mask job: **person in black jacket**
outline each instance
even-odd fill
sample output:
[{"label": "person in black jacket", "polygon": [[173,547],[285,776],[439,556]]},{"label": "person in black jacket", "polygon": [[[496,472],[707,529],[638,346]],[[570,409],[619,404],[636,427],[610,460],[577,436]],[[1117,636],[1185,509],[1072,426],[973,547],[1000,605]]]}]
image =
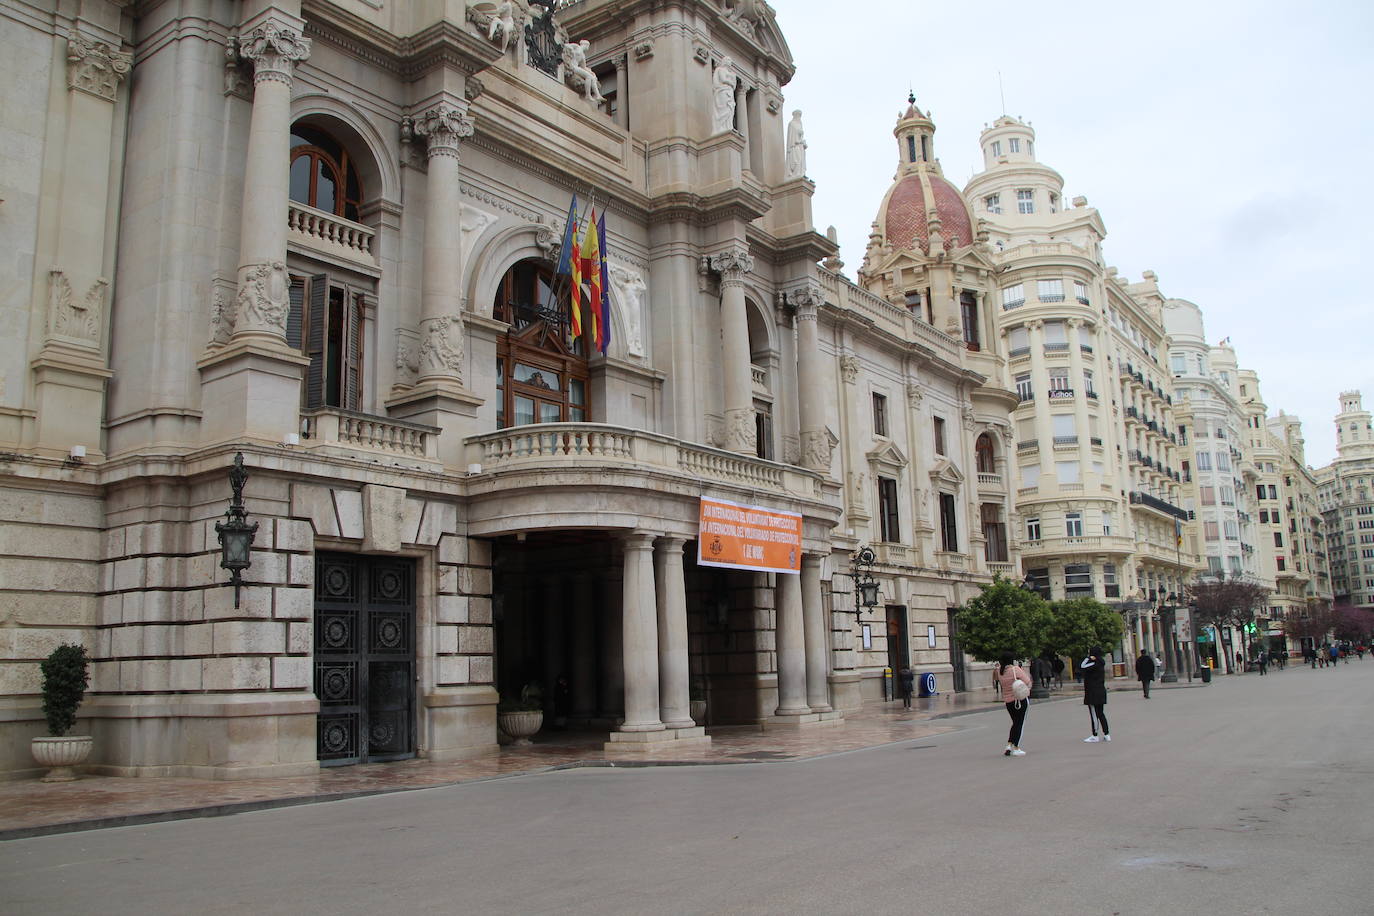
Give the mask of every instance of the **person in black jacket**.
[{"label": "person in black jacket", "polygon": [[[1093,735],[1083,740],[1088,743],[1103,741],[1111,742],[1109,727],[1105,717],[1104,708],[1107,701],[1107,694],[1105,684],[1105,672],[1106,664],[1101,647],[1094,646],[1080,664],[1080,674],[1084,687],[1084,704],[1090,708],[1090,721]],[[1101,738],[1098,734],[1099,723],[1101,727]]]},{"label": "person in black jacket", "polygon": [[1146,649],[1142,649],[1140,655],[1135,664],[1135,669],[1138,679],[1142,685],[1144,698],[1148,699],[1150,695],[1150,685],[1156,673],[1156,665]]}]

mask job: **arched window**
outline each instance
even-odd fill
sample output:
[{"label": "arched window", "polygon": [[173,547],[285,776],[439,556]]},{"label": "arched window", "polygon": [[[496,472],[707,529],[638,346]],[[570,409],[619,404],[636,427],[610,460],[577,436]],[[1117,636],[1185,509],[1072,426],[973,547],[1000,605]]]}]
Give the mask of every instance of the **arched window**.
[{"label": "arched window", "polygon": [[510,325],[497,348],[498,428],[538,423],[585,422],[591,417],[586,348],[582,338],[572,339],[569,279],[555,276],[552,267],[542,260],[526,259],[512,266],[503,277],[493,298],[492,317]]},{"label": "arched window", "polygon": [[292,128],[290,168],[290,199],[355,222],[359,221],[359,209],[363,193],[361,181],[345,147],[324,130],[298,123]]},{"label": "arched window", "polygon": [[977,439],[975,444],[976,470],[980,473],[995,473],[995,461],[992,441],[988,433],[983,433]]}]

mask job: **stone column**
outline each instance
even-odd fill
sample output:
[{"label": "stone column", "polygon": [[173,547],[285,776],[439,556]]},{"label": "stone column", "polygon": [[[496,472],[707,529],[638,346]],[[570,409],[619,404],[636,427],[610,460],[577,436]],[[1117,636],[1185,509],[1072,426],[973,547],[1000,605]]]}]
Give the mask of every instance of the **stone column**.
[{"label": "stone column", "polygon": [[776,646],[778,705],[775,712],[776,716],[795,716],[809,714],[811,710],[807,701],[808,679],[800,576],[778,573],[776,577]]},{"label": "stone column", "polygon": [[271,13],[258,19],[238,39],[238,55],[254,64],[254,92],[242,193],[238,286],[233,341],[257,340],[284,348],[288,304],[287,289],[289,281],[285,267],[289,194],[290,107],[294,63],[309,57],[312,41],[303,37],[297,26]]},{"label": "stone column", "polygon": [[799,415],[801,463],[803,467],[828,474],[830,470],[832,445],[825,426],[824,393],[825,372],[822,366],[819,345],[818,311],[824,300],[821,287],[809,284],[787,294],[789,302],[796,307],[798,333],[797,348],[797,387],[799,395]]},{"label": "stone column", "polygon": [[652,555],[653,535],[637,530],[624,538],[623,595],[622,612],[625,689],[625,718],[619,729],[623,732],[647,732],[664,730],[659,716],[658,627]]},{"label": "stone column", "polygon": [[618,104],[614,122],[623,128],[628,128],[628,112],[629,96],[627,80],[627,57],[624,53],[616,57],[613,61],[616,73],[616,96]]},{"label": "stone column", "polygon": [[685,586],[683,568],[683,537],[666,537],[658,540],[654,554],[657,608],[660,719],[667,728],[689,728],[695,726],[690,714],[689,668]]},{"label": "stone column", "polygon": [[833,709],[830,702],[828,682],[829,672],[828,629],[823,606],[821,587],[821,557],[814,554],[803,554],[800,578],[806,665],[806,688],[807,702],[812,712],[829,712]]},{"label": "stone column", "polygon": [[754,421],[748,328],[743,278],[753,270],[754,261],[744,248],[739,247],[711,256],[711,267],[720,274],[721,300],[722,366],[724,396],[725,448],[738,453],[752,455],[756,453],[756,433]]},{"label": "stone column", "polygon": [[419,386],[457,387],[462,385],[464,328],[461,317],[462,303],[461,211],[459,157],[459,141],[474,134],[473,121],[467,117],[464,110],[446,101],[441,101],[415,117],[410,123],[411,133],[427,141],[428,180],[426,184],[424,238],[422,259]]},{"label": "stone column", "polygon": [[585,721],[594,717],[596,710],[596,691],[597,657],[595,643],[595,582],[588,576],[578,576],[573,581],[572,684],[572,714],[574,718]]},{"label": "stone column", "polygon": [[736,82],[735,97],[735,109],[738,131],[744,139],[745,143],[741,161],[744,170],[749,171],[751,160],[750,147],[751,141],[748,122],[747,101],[747,90],[742,80]]}]

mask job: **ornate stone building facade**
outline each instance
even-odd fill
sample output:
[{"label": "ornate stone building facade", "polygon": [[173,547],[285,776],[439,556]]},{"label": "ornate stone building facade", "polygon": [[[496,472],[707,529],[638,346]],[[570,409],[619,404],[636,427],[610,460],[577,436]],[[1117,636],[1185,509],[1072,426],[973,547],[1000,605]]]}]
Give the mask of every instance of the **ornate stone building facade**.
[{"label": "ornate stone building facade", "polygon": [[1337,456],[1335,461],[1316,472],[1319,508],[1323,519],[1324,544],[1317,547],[1328,555],[1333,597],[1336,603],[1368,607],[1374,605],[1374,420],[1363,406],[1361,392],[1354,390],[1340,393],[1340,410],[1334,420],[1337,430]]},{"label": "ornate stone building facade", "polygon": [[[882,668],[906,663],[962,681],[966,663],[950,635],[951,610],[1018,561],[1007,534],[1011,397],[985,296],[994,287],[990,251],[931,157],[932,125],[913,106],[898,124],[900,205],[856,284],[843,277],[834,244],[813,229],[800,120],[782,104],[794,63],[767,4],[596,0],[428,5],[335,0],[32,3],[2,0],[0,22],[12,87],[4,125],[5,240],[17,277],[0,302],[0,598],[2,771],[30,768],[24,739],[40,730],[37,662],[58,642],[83,642],[95,661],[82,726],[96,735],[95,767],[104,773],[244,776],[308,772],[322,765],[418,756],[442,759],[495,751],[497,698],[538,682],[570,722],[600,729],[622,750],[708,740],[689,713],[689,696],[706,698],[709,723],[760,722],[780,729],[826,725],[881,691]],[[703,498],[799,517],[802,535],[794,574],[723,568],[698,561]],[[605,352],[572,333],[569,284],[557,270],[572,195],[604,216],[610,308]],[[246,510],[259,527],[240,595],[220,568],[216,529],[231,496],[226,469],[240,452],[247,468]],[[855,603],[850,555],[871,542],[881,597],[877,609]]]}]

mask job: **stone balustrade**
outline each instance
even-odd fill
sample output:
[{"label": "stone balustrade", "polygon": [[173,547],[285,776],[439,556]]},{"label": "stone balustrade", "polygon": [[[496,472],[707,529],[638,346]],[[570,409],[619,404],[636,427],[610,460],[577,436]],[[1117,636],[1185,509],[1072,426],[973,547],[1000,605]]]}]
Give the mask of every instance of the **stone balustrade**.
[{"label": "stone balustrade", "polygon": [[378,264],[374,249],[375,232],[372,228],[297,202],[291,201],[288,210],[288,240],[303,247],[350,262],[376,269]]},{"label": "stone balustrade", "polygon": [[416,423],[336,408],[321,408],[302,413],[302,444],[310,447],[321,445],[429,461],[437,461],[438,428]]}]

